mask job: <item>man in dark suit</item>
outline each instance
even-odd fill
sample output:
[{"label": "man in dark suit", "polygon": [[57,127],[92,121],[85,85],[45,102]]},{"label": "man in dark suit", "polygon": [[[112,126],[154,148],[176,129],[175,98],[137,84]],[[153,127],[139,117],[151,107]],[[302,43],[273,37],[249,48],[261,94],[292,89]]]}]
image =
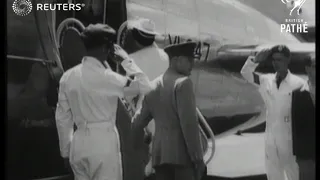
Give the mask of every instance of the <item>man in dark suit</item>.
[{"label": "man in dark suit", "polygon": [[293,92],[292,99],[292,113],[293,147],[293,154],[297,157],[297,161],[299,168],[299,180],[315,180],[315,59],[313,55],[312,55],[307,58],[307,63],[306,70],[309,80],[309,91],[300,91],[298,90]]},{"label": "man in dark suit", "polygon": [[309,86],[309,90],[314,106],[315,104],[315,100],[316,96],[315,91],[316,93],[316,72],[315,65],[316,67],[315,53],[313,53],[308,56],[307,55],[306,64],[306,70],[308,77]]},{"label": "man in dark suit", "polygon": [[138,141],[135,137],[137,133],[143,128],[147,126],[150,120],[154,119],[156,125],[152,152],[152,164],[156,172],[156,180],[172,180],[177,179],[192,180],[196,180],[200,179],[205,167],[201,145],[197,118],[195,96],[192,82],[189,78],[194,62],[195,55],[194,53],[196,44],[192,42],[177,45],[173,45],[163,49],[169,55],[170,65],[166,72],[156,80],[152,91],[146,95],[143,101],[141,110],[140,108],[133,118],[132,124],[133,140]]}]

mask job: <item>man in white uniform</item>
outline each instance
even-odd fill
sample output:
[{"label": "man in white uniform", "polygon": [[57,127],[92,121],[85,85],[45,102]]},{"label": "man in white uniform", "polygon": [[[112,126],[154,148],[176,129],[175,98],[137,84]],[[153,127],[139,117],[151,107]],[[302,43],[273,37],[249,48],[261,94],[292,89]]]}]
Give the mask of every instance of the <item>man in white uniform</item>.
[{"label": "man in white uniform", "polygon": [[[115,124],[118,99],[119,97],[143,94],[150,90],[150,83],[148,78],[128,55],[120,46],[114,44],[114,49],[115,59],[122,65],[128,76],[134,76],[136,79],[130,79],[124,76],[118,74],[109,69],[104,65],[104,61],[110,51],[110,43],[108,48],[106,41],[110,35],[115,34],[115,31],[107,25],[99,24],[88,26],[81,35],[87,50],[87,55],[83,58],[82,63],[70,69],[64,73],[60,81],[59,96],[56,112],[57,127],[59,135],[61,155],[65,160],[69,160],[76,180],[122,180],[122,171],[120,147],[118,132]],[[77,129],[74,134],[73,125],[75,122]],[[107,54],[100,53],[107,49]]]},{"label": "man in white uniform", "polygon": [[[266,165],[266,173],[269,180],[282,180],[286,179],[291,180],[298,180],[299,176],[299,171],[295,156],[293,154],[292,136],[291,115],[291,111],[292,91],[299,89],[307,89],[308,85],[306,81],[299,77],[292,74],[288,69],[291,54],[289,49],[286,46],[280,45],[269,49],[265,49],[259,52],[256,57],[249,56],[241,71],[242,76],[249,82],[259,86],[259,90],[266,106],[267,114],[266,118],[265,149],[266,155],[265,159]],[[276,73],[265,74],[261,74],[255,71],[258,64],[267,60],[271,60]]]}]

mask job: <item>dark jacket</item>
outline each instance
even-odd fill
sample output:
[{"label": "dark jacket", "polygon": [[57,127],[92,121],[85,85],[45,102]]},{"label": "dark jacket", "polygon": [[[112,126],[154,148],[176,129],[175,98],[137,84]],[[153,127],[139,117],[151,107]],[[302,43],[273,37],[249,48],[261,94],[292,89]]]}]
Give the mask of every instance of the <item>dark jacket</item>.
[{"label": "dark jacket", "polygon": [[152,157],[153,166],[166,164],[183,165],[187,166],[192,165],[192,162],[202,160],[203,158],[203,153],[200,140],[200,132],[198,126],[195,98],[192,82],[188,77],[184,77],[168,70],[161,79],[160,77],[156,82],[153,90],[145,96],[141,110],[137,112],[133,119],[132,127],[133,133],[142,129],[153,119],[154,119],[156,125],[155,128],[155,133],[153,142]]},{"label": "dark jacket", "polygon": [[293,92],[292,97],[292,124],[293,146],[293,152],[295,156],[300,159],[315,159],[315,135],[316,137],[315,130],[316,126],[315,125],[315,107],[312,100],[309,92],[307,91],[300,92],[299,90]]}]

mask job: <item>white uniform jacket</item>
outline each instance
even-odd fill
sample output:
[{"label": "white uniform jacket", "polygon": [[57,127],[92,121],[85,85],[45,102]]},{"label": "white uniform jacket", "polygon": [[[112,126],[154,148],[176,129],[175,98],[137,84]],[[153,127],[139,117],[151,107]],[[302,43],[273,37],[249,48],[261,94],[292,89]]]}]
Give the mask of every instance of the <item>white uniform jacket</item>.
[{"label": "white uniform jacket", "polygon": [[72,68],[65,72],[60,81],[59,95],[56,113],[56,120],[60,143],[61,157],[69,157],[70,145],[73,135],[73,126],[74,122],[78,126],[84,123],[90,123],[108,121],[115,123],[118,98],[126,96],[134,96],[138,94],[144,94],[152,89],[148,78],[135,63],[132,59],[126,59],[121,64],[127,73],[128,76],[134,75],[136,79],[132,80],[124,76],[118,74],[109,69],[105,69],[103,65],[96,59],[92,57],[84,57],[82,63]]},{"label": "white uniform jacket", "polygon": [[[249,82],[257,86],[266,106],[266,131],[265,136],[266,144],[266,164],[268,179],[276,179],[280,180],[284,179],[283,176],[285,167],[291,167],[291,170],[288,170],[287,174],[293,174],[298,171],[293,153],[292,138],[291,111],[292,92],[297,89],[308,90],[308,85],[307,81],[293,74],[289,71],[285,79],[283,80],[278,89],[276,82],[276,74],[262,74],[254,71],[259,64],[253,62],[254,57],[249,56],[241,71],[242,76]],[[273,171],[269,169],[275,169]],[[296,175],[294,175],[296,179]]]}]

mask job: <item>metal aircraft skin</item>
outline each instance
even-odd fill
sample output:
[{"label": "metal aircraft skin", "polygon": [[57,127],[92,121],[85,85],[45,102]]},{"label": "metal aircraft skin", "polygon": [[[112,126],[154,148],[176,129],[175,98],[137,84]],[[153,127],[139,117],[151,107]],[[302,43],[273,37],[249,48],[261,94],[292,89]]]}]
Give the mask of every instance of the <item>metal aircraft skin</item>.
[{"label": "metal aircraft skin", "polygon": [[[316,25],[315,16],[315,12],[316,8],[315,4],[315,0],[270,0],[266,1],[262,0],[238,0],[238,1],[255,9],[279,24],[302,24],[306,23],[308,28],[308,33],[296,33],[296,37],[303,41],[311,42],[315,42],[315,23]],[[300,22],[291,22],[298,19]],[[290,31],[294,31],[291,28]]]},{"label": "metal aircraft skin", "polygon": [[[264,119],[258,116],[264,116],[264,105],[260,95],[255,87],[249,84],[243,79],[239,73],[243,64],[250,53],[255,52],[258,47],[262,45],[268,47],[278,43],[287,45],[296,53],[293,58],[292,69],[298,74],[304,73],[304,69],[299,67],[299,61],[303,59],[303,53],[297,52],[314,52],[315,48],[314,43],[302,43],[295,37],[288,33],[281,33],[279,24],[271,20],[259,12],[243,4],[236,0],[225,1],[221,0],[192,0],[176,1],[138,0],[127,0],[127,14],[129,20],[138,17],[142,17],[150,19],[155,22],[157,31],[162,35],[157,38],[157,44],[161,47],[190,40],[199,42],[198,50],[202,55],[200,59],[196,64],[191,76],[194,82],[197,102],[197,106],[205,117],[218,138],[223,135],[231,134],[241,129],[245,129],[259,124],[258,120]],[[228,125],[228,121],[233,121],[232,125]],[[149,67],[157,67],[150,64]],[[267,65],[269,70],[272,68]]]},{"label": "metal aircraft skin", "polygon": [[[142,0],[128,0],[126,4],[127,14],[128,19],[132,19],[137,16],[152,19],[156,24],[157,31],[164,36],[157,37],[157,44],[161,47],[171,44],[191,40],[200,42],[198,50],[202,53],[201,59],[197,63],[192,75],[194,81],[197,100],[197,104],[200,110],[207,119],[215,134],[218,135],[224,132],[233,133],[239,129],[246,129],[247,124],[249,119],[262,112],[264,108],[263,102],[257,90],[251,85],[245,82],[239,73],[242,66],[248,55],[259,45],[279,43],[302,47],[298,39],[288,33],[281,33],[279,29],[279,25],[252,8],[245,5],[236,0],[225,1],[221,0],[195,0],[174,1]],[[10,9],[8,12],[8,54],[31,57],[41,58],[45,59],[44,53],[41,49],[36,27],[37,25],[35,20],[31,14],[25,17],[16,16]],[[304,43],[305,49],[302,51],[309,52],[314,51],[314,44],[310,43]],[[246,125],[239,126],[231,131],[228,131],[236,125],[240,125],[247,122]],[[10,60],[9,65],[16,62],[21,62],[21,60]],[[301,71],[300,67],[293,63],[292,67],[297,68]],[[8,4],[8,10],[10,6],[12,0]],[[11,87],[10,80],[8,88]],[[14,92],[14,89],[7,92]],[[300,55],[297,59],[302,59]]]},{"label": "metal aircraft skin", "polygon": [[[280,32],[280,26],[272,20],[253,9],[235,0],[145,0],[127,0],[126,5],[127,20],[133,19],[137,16],[151,19],[155,22],[157,31],[163,36],[157,36],[157,44],[161,47],[175,43],[179,43],[190,40],[199,42],[198,49],[202,54],[193,71],[191,77],[194,82],[198,108],[207,120],[214,133],[216,138],[222,137],[257,125],[263,122],[264,110],[263,102],[256,88],[245,81],[239,73],[247,57],[263,45],[269,47],[275,44],[287,44],[294,53],[291,67],[294,73],[304,74],[301,61],[307,52],[315,52],[315,45],[311,43],[302,43],[291,34]],[[37,62],[33,60],[22,60],[12,57],[7,60],[8,66],[8,118],[23,119],[29,116],[36,116],[41,111],[54,120],[54,116],[49,109],[54,105],[48,106],[44,99],[48,97],[48,80],[50,76],[45,66],[39,66],[43,64],[54,64],[52,60]],[[8,47],[6,52],[11,55],[31,57],[47,59],[40,43],[37,31],[37,26],[47,26],[45,21],[37,22],[32,14],[22,17],[14,14],[11,7],[13,0],[8,0],[7,7],[8,11],[7,32]],[[96,5],[100,3],[98,7],[97,13],[102,12],[99,8],[103,8],[104,1],[99,0]],[[72,13],[60,13],[66,17],[73,17]],[[85,17],[87,12],[79,12],[79,17]],[[41,69],[33,74],[34,65]],[[115,22],[116,29],[124,22]],[[49,35],[42,37],[48,41]],[[265,69],[270,70],[270,64]],[[157,67],[153,63],[150,67]],[[51,94],[49,98],[55,96]]]}]

